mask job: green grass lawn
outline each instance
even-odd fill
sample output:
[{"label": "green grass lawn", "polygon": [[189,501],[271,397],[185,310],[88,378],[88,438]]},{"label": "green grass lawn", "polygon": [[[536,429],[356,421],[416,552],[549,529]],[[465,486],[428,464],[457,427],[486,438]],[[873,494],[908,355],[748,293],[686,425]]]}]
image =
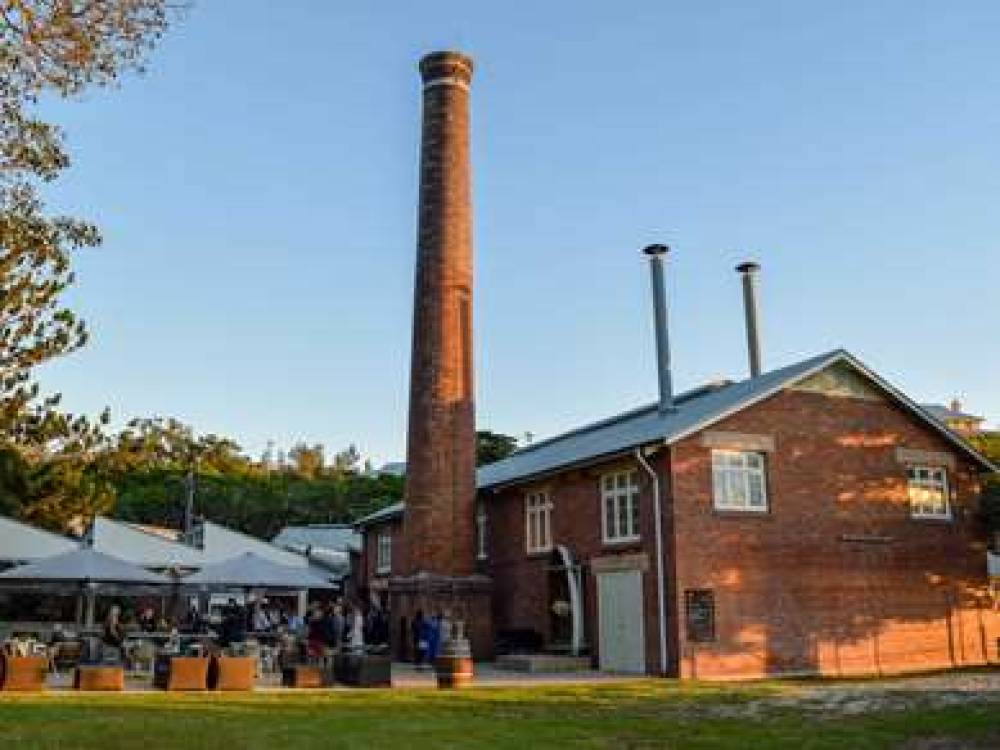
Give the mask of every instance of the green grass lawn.
[{"label": "green grass lawn", "polygon": [[287,693],[166,695],[157,693],[110,695],[55,694],[0,697],[0,748],[132,749],[301,750],[308,748],[518,748],[546,747],[627,748],[818,748],[1000,748],[1000,703],[933,707],[919,705],[858,716],[804,709],[785,703],[804,688],[791,682],[728,686],[646,680],[635,682],[581,686],[513,688],[479,688],[453,693],[424,690],[390,690]]}]

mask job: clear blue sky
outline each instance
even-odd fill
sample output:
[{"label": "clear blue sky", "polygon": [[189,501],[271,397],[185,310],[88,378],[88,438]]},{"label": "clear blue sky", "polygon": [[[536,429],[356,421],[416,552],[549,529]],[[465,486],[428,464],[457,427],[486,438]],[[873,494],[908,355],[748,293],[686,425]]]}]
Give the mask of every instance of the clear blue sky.
[{"label": "clear blue sky", "polygon": [[333,450],[353,442],[378,461],[404,456],[414,242],[419,91],[415,62],[424,51],[455,46],[476,57],[473,91],[478,416],[484,428],[543,436],[653,399],[656,385],[647,271],[637,250],[652,240],[673,244],[668,284],[677,388],[747,370],[736,262],[752,255],[763,263],[763,329],[766,368],[843,345],[917,399],[942,401],[958,394],[969,409],[1000,420],[997,280],[1000,266],[1000,2],[544,2],[524,3],[202,0],[157,50],[148,75],[45,111],[65,126],[76,163],[50,195],[55,206],[97,219],[107,237],[103,248],[79,256],[79,282],[70,298],[91,324],[93,341],[85,350],[45,369],[42,383],[64,391],[69,407],[95,412],[108,403],[118,418],[165,413],[236,438],[255,454],[268,442],[320,441]]}]

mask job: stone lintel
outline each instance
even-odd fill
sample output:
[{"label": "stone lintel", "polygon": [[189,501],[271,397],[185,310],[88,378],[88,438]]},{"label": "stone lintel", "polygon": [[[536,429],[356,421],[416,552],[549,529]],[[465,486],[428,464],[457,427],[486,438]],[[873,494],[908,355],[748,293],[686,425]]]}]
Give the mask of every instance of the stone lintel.
[{"label": "stone lintel", "polygon": [[764,452],[770,453],[775,451],[775,439],[772,435],[742,433],[725,431],[706,431],[702,437],[702,446],[710,448]]},{"label": "stone lintel", "polygon": [[896,450],[896,458],[899,463],[910,465],[919,464],[933,466],[943,466],[950,469],[954,469],[956,464],[954,455],[950,453],[938,451],[898,447]]},{"label": "stone lintel", "polygon": [[595,558],[590,561],[591,568],[595,574],[605,572],[614,572],[630,570],[648,571],[649,567],[649,556],[644,553],[636,553],[638,554],[616,555],[611,555]]}]

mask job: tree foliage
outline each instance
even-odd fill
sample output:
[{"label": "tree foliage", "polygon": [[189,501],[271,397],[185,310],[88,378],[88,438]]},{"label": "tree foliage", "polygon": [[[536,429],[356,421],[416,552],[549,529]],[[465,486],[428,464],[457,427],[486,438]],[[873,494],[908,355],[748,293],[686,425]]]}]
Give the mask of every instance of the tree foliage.
[{"label": "tree foliage", "polygon": [[77,250],[100,244],[98,227],[84,220],[47,212],[40,190],[71,165],[62,130],[38,117],[35,109],[43,96],[73,97],[91,86],[107,86],[127,72],[140,70],[173,16],[173,7],[164,0],[0,0],[0,453],[0,485],[9,503],[16,487],[18,514],[56,528],[71,516],[107,509],[110,500],[105,467],[94,459],[105,454],[102,427],[107,421],[107,413],[97,421],[59,411],[60,395],[43,393],[34,378],[37,365],[72,352],[87,342],[85,324],[62,301],[63,292],[74,282],[71,260]]},{"label": "tree foliage", "polygon": [[510,455],[518,446],[517,438],[488,430],[478,430],[476,434],[476,465],[481,466],[498,461]]},{"label": "tree foliage", "polygon": [[402,497],[403,481],[399,477],[361,475],[355,470],[360,457],[354,445],[337,453],[333,461],[326,465],[323,446],[299,443],[289,450],[290,464],[274,464],[267,455],[257,462],[247,457],[235,441],[215,435],[198,435],[188,426],[175,419],[153,418],[133,421],[117,438],[105,461],[116,492],[114,516],[130,521],[177,527],[183,522],[188,471],[196,472],[195,514],[256,536],[270,537],[287,524],[350,522]]}]

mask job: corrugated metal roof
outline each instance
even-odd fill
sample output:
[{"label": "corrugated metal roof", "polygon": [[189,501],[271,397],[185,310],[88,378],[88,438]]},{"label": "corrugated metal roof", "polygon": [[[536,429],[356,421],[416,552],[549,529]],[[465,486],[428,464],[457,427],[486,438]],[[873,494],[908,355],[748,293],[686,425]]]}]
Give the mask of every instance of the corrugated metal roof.
[{"label": "corrugated metal roof", "polygon": [[0,560],[7,562],[20,562],[31,561],[69,552],[78,548],[80,544],[73,540],[23,523],[12,518],[0,516]]},{"label": "corrugated metal roof", "polygon": [[179,541],[172,541],[159,534],[148,532],[135,525],[101,516],[97,516],[88,533],[92,548],[140,566],[153,567],[200,567],[206,562],[202,550]]},{"label": "corrugated metal roof", "polygon": [[360,528],[403,515],[404,506],[404,502],[397,502],[388,506],[366,516],[356,522],[355,527]]},{"label": "corrugated metal roof", "polygon": [[344,551],[360,548],[360,538],[352,525],[342,524],[312,524],[301,526],[286,526],[272,539],[272,543],[281,547],[301,552],[309,548],[339,551]]},{"label": "corrugated metal roof", "polygon": [[486,489],[521,481],[603,457],[619,455],[640,446],[658,442],[673,443],[701,430],[722,419],[769,397],[788,386],[837,363],[846,363],[870,379],[898,403],[923,420],[987,470],[995,469],[966,442],[945,427],[901,392],[882,379],[846,351],[837,349],[753,378],[716,387],[707,387],[679,395],[675,400],[675,409],[662,414],[655,403],[581,428],[519,450],[502,460],[480,468],[477,473],[477,487]]},{"label": "corrugated metal roof", "polygon": [[[638,447],[655,443],[673,443],[698,432],[731,415],[768,398],[785,388],[835,364],[845,363],[866,377],[899,405],[924,422],[986,471],[997,470],[969,444],[900,391],[876,374],[847,351],[837,349],[743,381],[712,384],[677,395],[673,411],[661,413],[655,403],[568,432],[521,449],[502,460],[479,468],[477,472],[477,488],[487,489],[535,478],[568,468],[627,453]],[[402,515],[404,508],[403,503],[397,503],[359,520],[357,526],[362,527]]]}]

